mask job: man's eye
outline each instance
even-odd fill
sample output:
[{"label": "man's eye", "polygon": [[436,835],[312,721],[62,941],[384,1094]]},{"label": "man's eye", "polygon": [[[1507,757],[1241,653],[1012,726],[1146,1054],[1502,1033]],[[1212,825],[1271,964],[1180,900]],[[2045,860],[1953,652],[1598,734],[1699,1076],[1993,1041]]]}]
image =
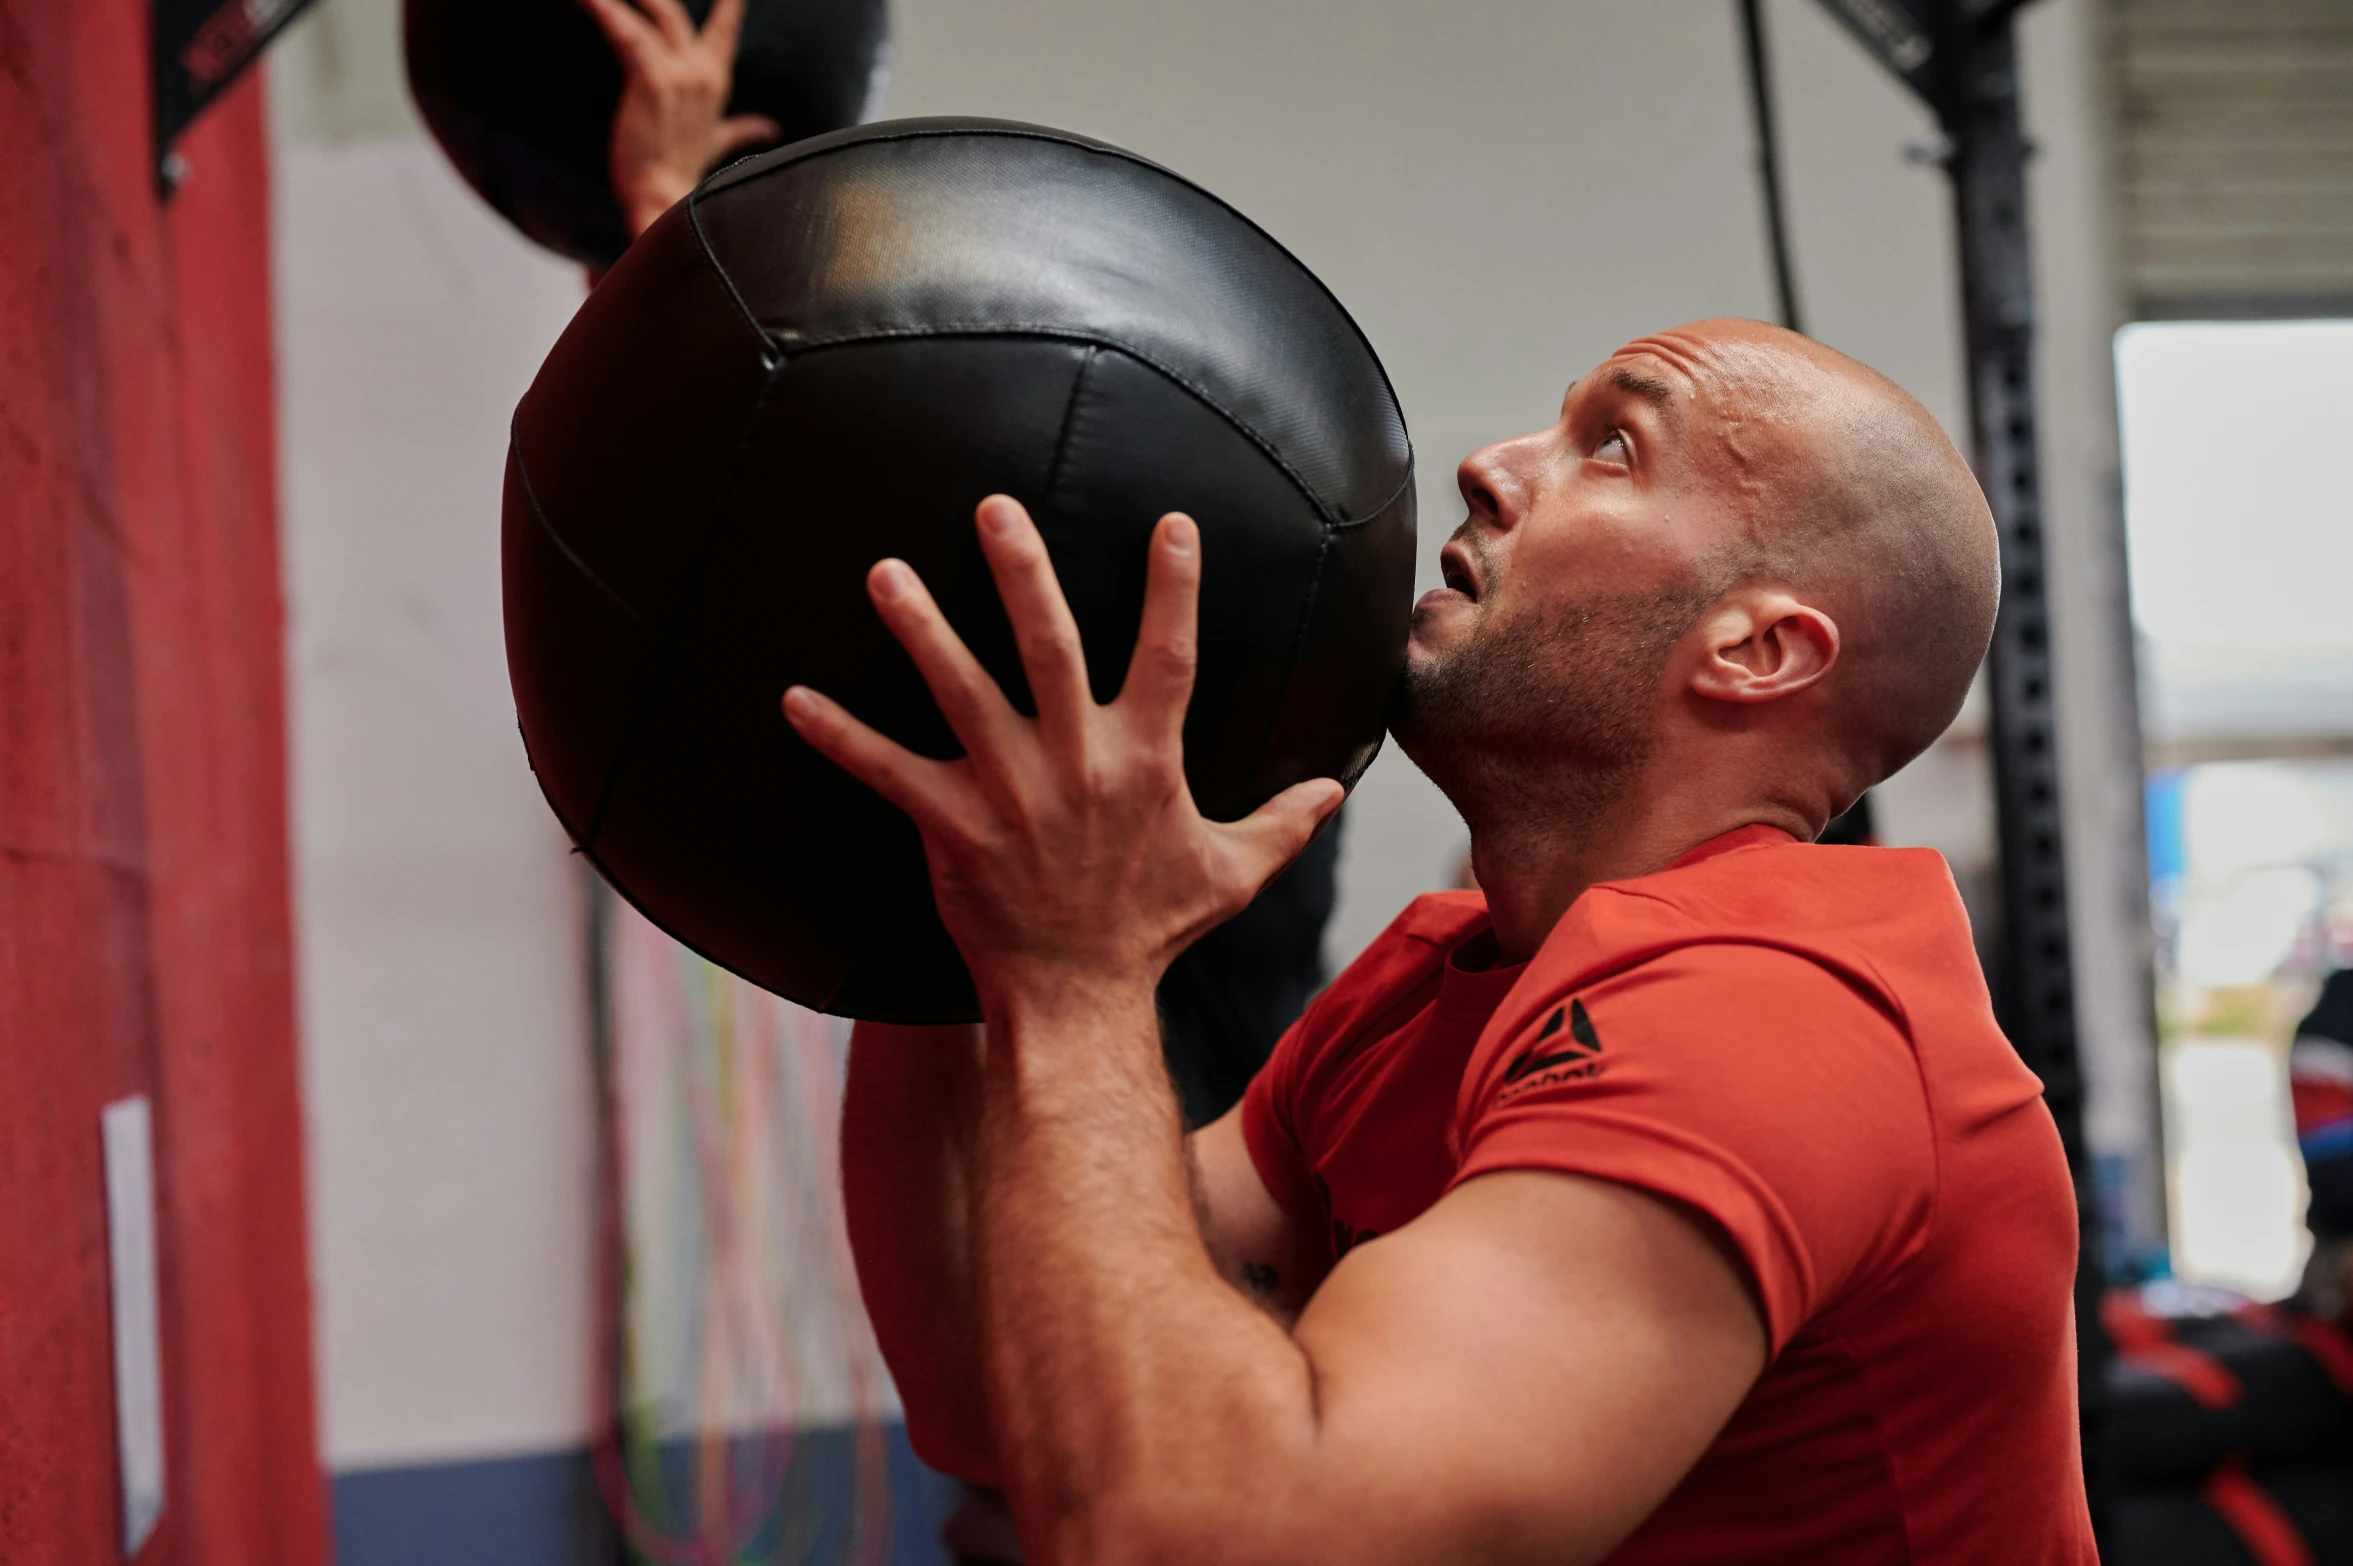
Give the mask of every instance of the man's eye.
[{"label": "man's eye", "polygon": [[1622,431],[1611,429],[1592,452],[1592,459],[1619,465],[1630,465],[1630,449]]}]

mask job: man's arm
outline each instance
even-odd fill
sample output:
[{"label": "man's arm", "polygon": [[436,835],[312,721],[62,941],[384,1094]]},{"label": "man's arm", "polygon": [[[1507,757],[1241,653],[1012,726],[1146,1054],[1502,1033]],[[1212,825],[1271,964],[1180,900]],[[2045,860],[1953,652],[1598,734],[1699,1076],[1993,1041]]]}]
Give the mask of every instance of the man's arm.
[{"label": "man's arm", "polygon": [[1292,1326],[1331,1268],[1329,1242],[1321,1230],[1285,1211],[1272,1194],[1249,1151],[1242,1129],[1243,1109],[1239,1106],[1188,1138],[1195,1211],[1212,1266],[1223,1279],[1286,1327]]},{"label": "man's arm", "polygon": [[[979,1106],[981,1039],[978,1027],[910,1027],[861,1021],[853,1032],[845,1092],[842,1158],[847,1220],[862,1296],[904,1403],[911,1443],[931,1467],[978,1483],[1002,1485],[983,1383],[980,1325],[975,1304],[969,1218],[970,1162]],[[1190,1138],[1192,1206],[1220,1276],[1288,1324],[1320,1280],[1324,1267],[1314,1236],[1292,1222],[1268,1192],[1242,1140],[1238,1109]]]},{"label": "man's arm", "polygon": [[1668,1494],[1738,1405],[1765,1363],[1766,1328],[1742,1270],[1708,1226],[1674,1206],[1617,1185],[1548,1173],[1498,1173],[1467,1183],[1414,1223],[1349,1253],[1288,1333],[1222,1284],[1190,1216],[1164,1098],[1136,1067],[1148,1056],[1101,1001],[1058,1023],[1020,1017],[989,1046],[975,1177],[981,1325],[1003,1474],[1028,1543],[1039,1562],[1546,1562],[1599,1560]]},{"label": "man's arm", "polygon": [[842,1138],[842,1181],[848,1231],[864,1304],[904,1404],[911,1445],[930,1467],[979,1483],[1001,1484],[987,1428],[987,1401],[981,1384],[968,1224],[969,1154],[977,1111],[981,1044],[979,1027],[913,1027],[860,1021],[853,1031],[845,1085]]}]

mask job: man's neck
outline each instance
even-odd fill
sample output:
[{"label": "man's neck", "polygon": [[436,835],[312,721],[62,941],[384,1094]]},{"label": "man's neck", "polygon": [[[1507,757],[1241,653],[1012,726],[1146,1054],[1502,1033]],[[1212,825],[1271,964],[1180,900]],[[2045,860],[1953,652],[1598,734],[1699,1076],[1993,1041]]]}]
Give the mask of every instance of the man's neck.
[{"label": "man's neck", "polygon": [[1558,819],[1506,819],[1473,824],[1472,865],[1490,911],[1501,964],[1518,963],[1532,956],[1567,910],[1590,886],[1656,873],[1706,842],[1747,825],[1770,825],[1803,839],[1811,834],[1797,812],[1768,804],[1703,808],[1622,808],[1603,818],[1568,824]]}]

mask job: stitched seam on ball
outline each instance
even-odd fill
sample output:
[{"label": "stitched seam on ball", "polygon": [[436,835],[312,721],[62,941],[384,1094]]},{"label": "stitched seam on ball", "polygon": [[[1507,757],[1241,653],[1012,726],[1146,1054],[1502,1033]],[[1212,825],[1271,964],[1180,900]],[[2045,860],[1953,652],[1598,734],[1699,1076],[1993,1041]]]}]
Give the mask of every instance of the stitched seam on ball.
[{"label": "stitched seam on ball", "polygon": [[1405,472],[1398,484],[1380,504],[1364,516],[1331,524],[1336,530],[1345,530],[1360,527],[1378,519],[1392,509],[1414,483],[1417,465],[1409,448]]},{"label": "stitched seam on ball", "polygon": [[[593,848],[576,840],[573,851],[586,859],[611,891],[638,915],[695,956],[715,967],[735,971],[709,950],[671,931],[625,886]],[[834,981],[818,1002],[795,1002],[825,1013],[848,984],[855,971],[853,964],[845,967],[842,977]]]},{"label": "stitched seam on ball", "polygon": [[[636,708],[631,715],[599,787],[596,805],[589,822],[589,837],[580,840],[584,848],[592,847],[601,829],[616,780],[632,750],[676,654],[688,619],[727,534],[725,527],[715,529],[701,559],[695,562],[670,624],[663,630],[661,645]],[[737,472],[753,430],[787,364],[780,358],[772,360],[758,396],[753,400],[730,457],[730,472]],[[736,520],[732,509],[726,514],[729,521]]]},{"label": "stitched seam on ball", "polygon": [[762,325],[725,266],[718,257],[701,220],[699,205],[701,193],[699,187],[687,200],[689,218],[707,263],[718,277],[737,307],[742,317],[760,345],[763,361],[772,368],[783,359],[782,350]]},{"label": "stitched seam on ball", "polygon": [[1097,357],[1103,351],[1099,346],[1089,345],[1076,371],[1058,432],[1043,490],[1044,503],[1049,509],[1054,506],[1055,491],[1061,475],[1072,431],[1090,372]]},{"label": "stitched seam on ball", "polygon": [[1327,527],[1324,531],[1287,658],[1287,665],[1281,687],[1282,695],[1273,705],[1247,775],[1254,780],[1261,779],[1268,751],[1292,696],[1292,682],[1296,677],[1314,618],[1325,572],[1335,543],[1335,528]]},{"label": "stitched seam on ball", "polygon": [[[828,147],[793,153],[757,170],[746,170],[723,188],[733,189],[811,161],[865,147],[935,139],[986,138],[1036,141],[1104,155],[1157,172],[1217,203],[1271,242],[1273,237],[1225,201],[1172,169],[1123,148],[1048,128],[1002,123],[983,125],[956,123],[857,137]],[[771,154],[754,153],[710,174],[706,183],[716,192],[719,182],[742,165]]]},{"label": "stitched seam on ball", "polygon": [[527,764],[547,806],[573,844],[572,852],[586,855],[588,850],[579,834],[555,797],[548,780],[530,754],[529,737],[525,732],[518,710],[517,731],[525,746]]},{"label": "stitched seam on ball", "polygon": [[537,494],[522,451],[519,431],[511,419],[510,426],[510,449],[534,518],[544,534],[562,556],[585,579],[635,622],[645,624],[645,618],[583,560],[554,529]]},{"label": "stitched seam on ball", "polygon": [[[801,163],[863,146],[959,137],[987,137],[1044,142],[1108,156],[1160,174],[1223,209],[1274,250],[1328,300],[1357,339],[1397,411],[1400,433],[1408,446],[1408,468],[1412,466],[1411,438],[1395,388],[1364,330],[1327,284],[1261,225],[1220,196],[1167,167],[1124,148],[1048,128],[1009,124],[972,125],[968,123],[931,126],[850,140],[829,147],[783,157],[761,169],[744,173],[733,184],[748,184]],[[736,168],[766,154],[755,154],[709,176],[713,183]]]},{"label": "stitched seam on ball", "polygon": [[586,859],[610,891],[641,918],[692,954],[715,967],[734,971],[704,948],[672,932],[634,895],[630,892],[593,848],[577,844],[574,851]]},{"label": "stitched seam on ball", "polygon": [[1023,337],[1087,343],[1099,349],[1116,351],[1156,371],[1209,408],[1255,447],[1287,477],[1329,526],[1344,529],[1360,526],[1380,516],[1412,479],[1413,465],[1409,449],[1405,477],[1382,504],[1361,517],[1347,517],[1321,496],[1272,441],[1202,386],[1151,354],[1122,341],[1080,329],[1045,323],[991,323],[934,327],[876,327],[829,337],[804,339],[797,345],[800,354],[879,341],[911,341],[962,338]]}]

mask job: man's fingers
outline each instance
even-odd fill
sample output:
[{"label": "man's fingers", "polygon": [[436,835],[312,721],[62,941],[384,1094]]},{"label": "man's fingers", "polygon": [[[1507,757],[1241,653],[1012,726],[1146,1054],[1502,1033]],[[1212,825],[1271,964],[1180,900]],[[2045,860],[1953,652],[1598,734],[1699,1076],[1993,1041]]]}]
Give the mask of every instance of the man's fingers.
[{"label": "man's fingers", "polygon": [[1307,780],[1284,790],[1243,820],[1218,828],[1241,857],[1256,890],[1291,862],[1306,846],[1320,826],[1344,800],[1346,791],[1336,780],[1327,778]]},{"label": "man's fingers", "polygon": [[626,64],[632,62],[637,50],[659,41],[659,33],[628,0],[578,0],[596,22],[610,44]]},{"label": "man's fingers", "polygon": [[1174,512],[1162,518],[1149,543],[1147,587],[1138,636],[1118,703],[1143,734],[1173,739],[1179,735],[1194,683],[1197,660],[1197,609],[1201,567],[1199,530],[1189,517]]},{"label": "man's fingers", "polygon": [[793,686],[784,693],[781,706],[788,723],[812,746],[922,824],[942,812],[949,783],[947,765],[913,753],[851,715],[837,703],[808,687]]},{"label": "man's fingers", "polygon": [[725,159],[746,148],[763,145],[781,140],[784,131],[777,122],[764,116],[747,115],[722,119],[717,128],[720,145],[719,158]]},{"label": "man's fingers", "polygon": [[869,595],[884,622],[912,658],[950,726],[969,754],[997,753],[1001,735],[1015,714],[992,678],[963,643],[915,572],[905,562],[888,558],[874,566],[868,576]]},{"label": "man's fingers", "polygon": [[691,16],[679,0],[637,0],[656,25],[666,41],[674,47],[691,46],[700,37]]},{"label": "man's fingers", "polygon": [[715,0],[702,30],[702,37],[711,47],[723,51],[730,63],[734,59],[745,12],[745,0]]},{"label": "man's fingers", "polygon": [[1005,607],[1042,724],[1051,736],[1071,734],[1092,704],[1082,644],[1040,533],[1024,508],[1010,497],[999,495],[986,498],[975,513],[980,542]]}]

